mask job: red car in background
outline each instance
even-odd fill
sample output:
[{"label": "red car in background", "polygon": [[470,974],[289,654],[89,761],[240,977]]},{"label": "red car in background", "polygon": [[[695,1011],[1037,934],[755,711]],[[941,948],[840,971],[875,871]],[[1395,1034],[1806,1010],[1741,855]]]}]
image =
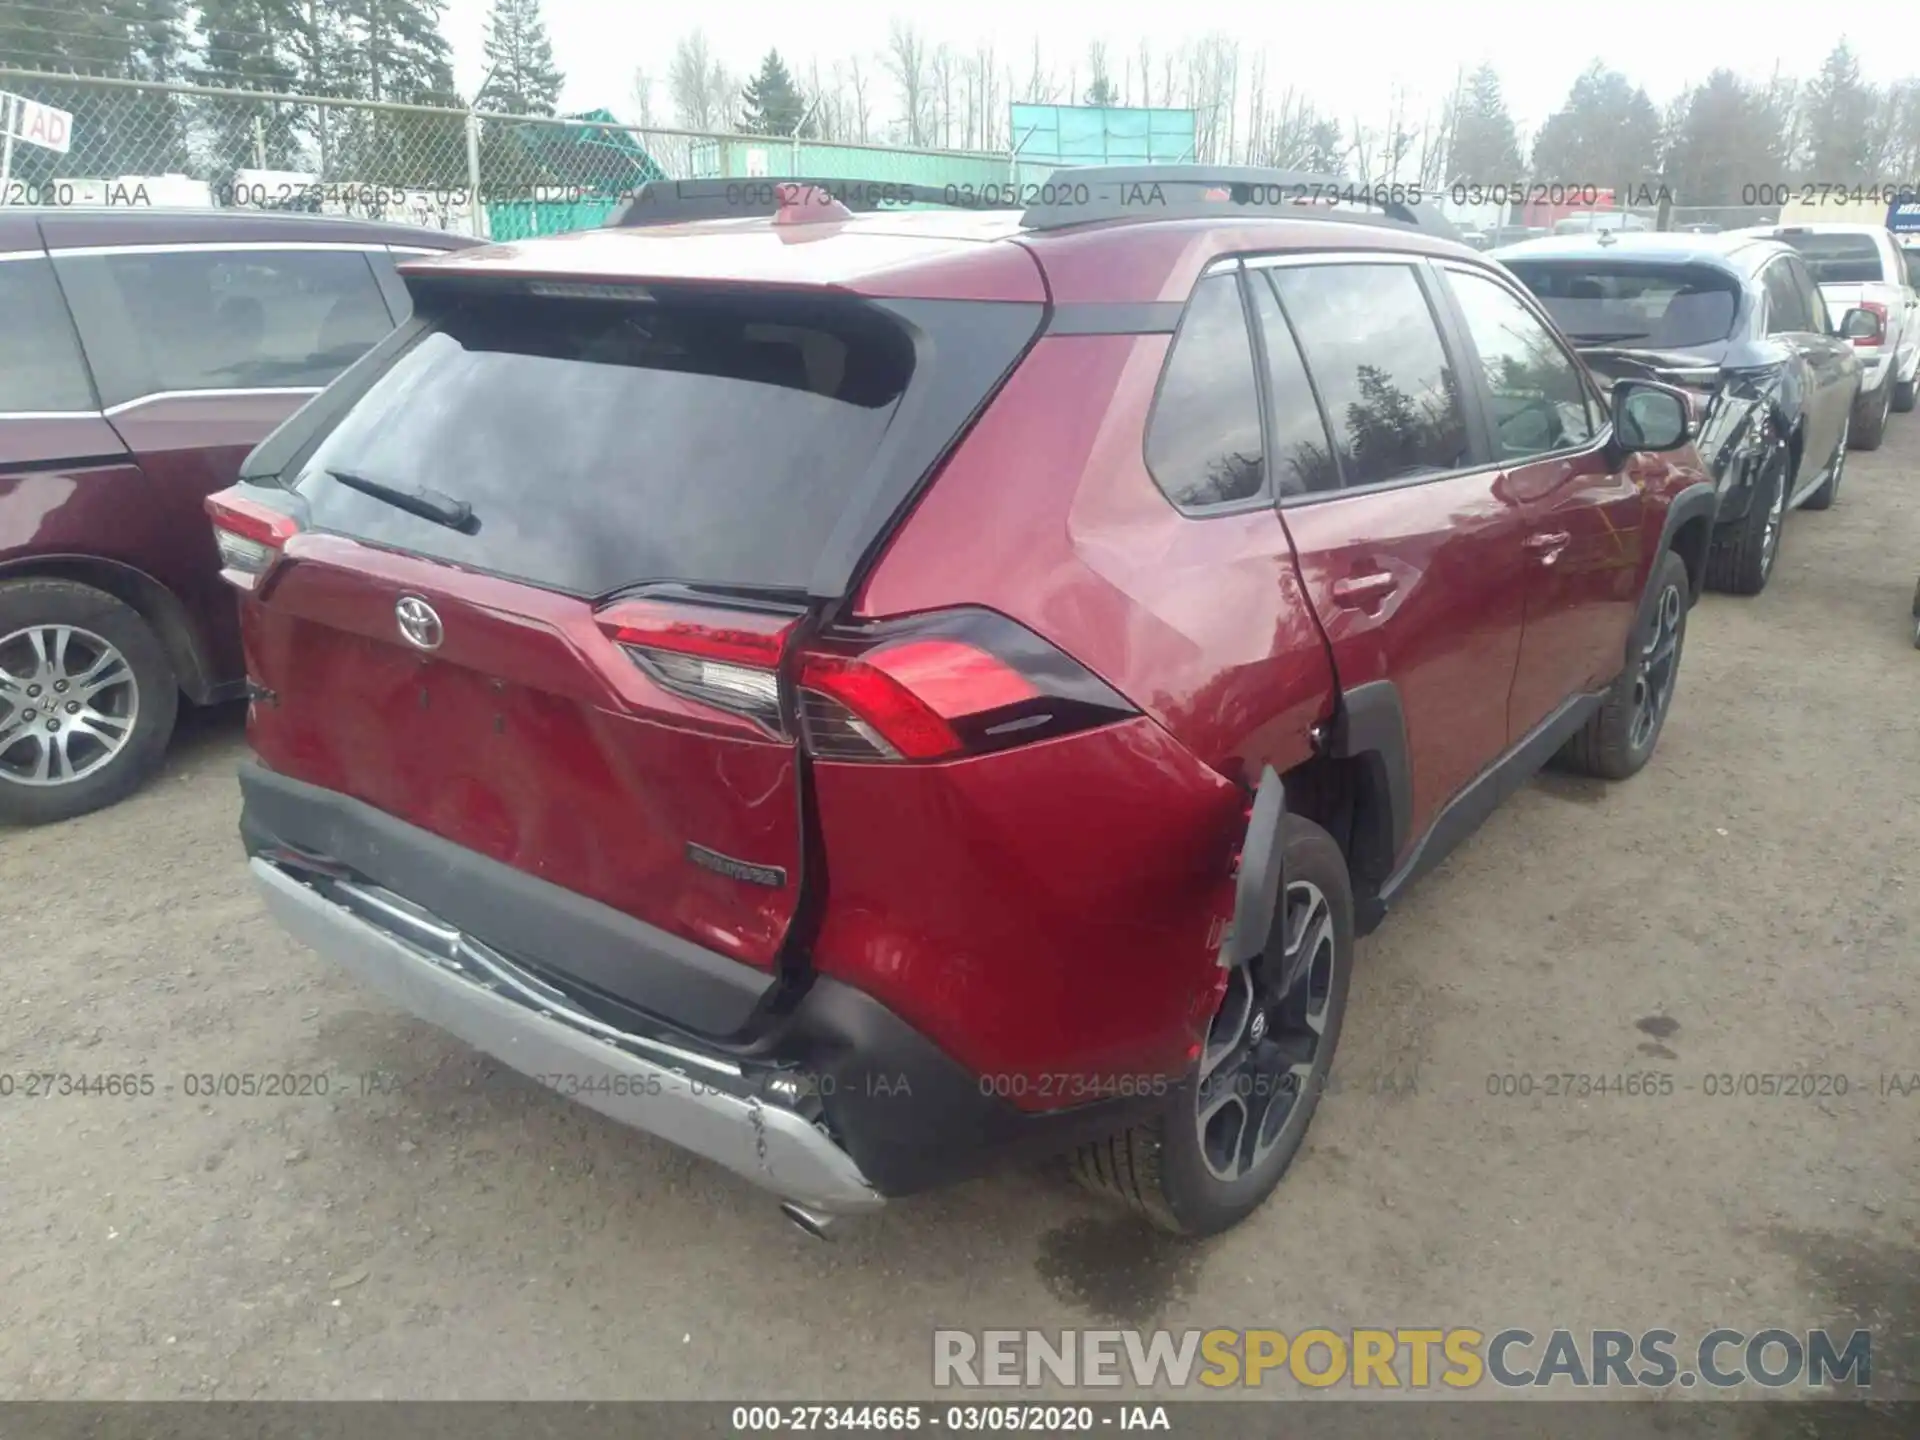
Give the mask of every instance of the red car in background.
[{"label": "red car in background", "polygon": [[414,319],[248,459],[243,482],[208,503],[241,605],[253,699],[241,830],[262,895],[288,930],[424,1017],[610,1115],[706,1155],[773,1191],[804,1227],[954,1178],[1016,1148],[1072,1151],[1079,1176],[1172,1232],[1211,1233],[1243,1219],[1270,1193],[1302,1143],[1345,1019],[1354,945],[1448,849],[1549,758],[1613,779],[1645,766],[1667,716],[1715,508],[1679,391],[1629,378],[1602,395],[1530,295],[1417,207],[1299,207],[1296,176],[1181,168],[1060,172],[1027,212],[889,211],[861,186],[649,185],[619,226],[403,266]]},{"label": "red car in background", "polygon": [[242,457],[272,429],[408,316],[410,303],[393,262],[475,243],[464,237],[399,225],[257,212],[217,213],[150,209],[32,210],[0,208],[0,825],[67,819],[129,794],[161,761],[180,696],[204,704],[242,694],[244,678],[232,592],[224,585],[202,507],[206,495],[232,483]]}]

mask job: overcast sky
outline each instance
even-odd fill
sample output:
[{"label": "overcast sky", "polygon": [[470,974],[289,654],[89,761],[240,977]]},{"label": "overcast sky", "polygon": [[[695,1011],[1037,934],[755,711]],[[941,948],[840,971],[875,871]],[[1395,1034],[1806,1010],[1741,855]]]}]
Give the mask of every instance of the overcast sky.
[{"label": "overcast sky", "polygon": [[[1578,73],[1596,56],[1645,87],[1658,106],[1721,64],[1760,79],[1776,68],[1808,77],[1842,36],[1852,39],[1866,79],[1879,83],[1920,70],[1920,46],[1889,43],[1897,34],[1920,38],[1920,22],[1909,0],[1868,7],[1835,3],[1751,7],[1670,0],[1608,0],[1597,6],[1499,0],[1448,4],[1361,0],[1279,3],[1274,0],[1218,0],[1206,6],[1131,6],[1076,0],[971,0],[950,8],[861,0],[720,0],[708,5],[623,4],[616,0],[543,0],[557,61],[566,76],[563,111],[604,107],[631,119],[633,68],[642,64],[656,75],[655,123],[672,123],[663,77],[676,38],[698,24],[727,68],[746,73],[772,45],[797,69],[848,54],[878,55],[894,15],[913,15],[927,37],[969,52],[985,37],[1003,58],[1026,57],[1037,36],[1060,80],[1072,62],[1084,89],[1088,42],[1105,40],[1112,72],[1146,38],[1157,54],[1197,37],[1202,26],[1239,37],[1245,50],[1266,49],[1270,93],[1290,85],[1345,122],[1359,111],[1371,125],[1383,121],[1396,82],[1414,94],[1416,108],[1445,98],[1458,67],[1489,61],[1498,68],[1515,118],[1528,137],[1559,104]],[[490,0],[448,0],[447,21],[460,87],[469,94],[483,76],[482,41]],[[889,85],[876,116],[891,119],[899,110]]]}]

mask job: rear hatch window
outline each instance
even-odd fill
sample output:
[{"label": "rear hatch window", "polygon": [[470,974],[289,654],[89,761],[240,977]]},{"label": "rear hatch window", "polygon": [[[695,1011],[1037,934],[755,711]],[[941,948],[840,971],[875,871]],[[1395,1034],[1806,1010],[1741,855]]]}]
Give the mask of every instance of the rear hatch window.
[{"label": "rear hatch window", "polygon": [[1777,238],[1796,249],[1805,258],[1818,284],[1859,284],[1880,282],[1885,279],[1883,259],[1878,246],[1871,236],[1856,234],[1790,230],[1777,233]]},{"label": "rear hatch window", "polygon": [[1584,260],[1576,262],[1515,261],[1508,268],[1537,296],[1561,330],[1578,345],[1614,345],[1653,350],[1709,346],[1729,338],[1738,311],[1740,290],[1737,279],[1709,267],[1680,265],[1662,266]]},{"label": "rear hatch window", "polygon": [[[891,425],[914,372],[914,345],[900,325],[876,307],[843,299],[634,291],[632,300],[510,294],[468,298],[453,306],[380,376],[308,458],[296,481],[315,527],[584,597],[599,596],[646,581],[801,591]],[[426,518],[363,492],[371,486],[434,495],[466,507],[464,524]]]}]

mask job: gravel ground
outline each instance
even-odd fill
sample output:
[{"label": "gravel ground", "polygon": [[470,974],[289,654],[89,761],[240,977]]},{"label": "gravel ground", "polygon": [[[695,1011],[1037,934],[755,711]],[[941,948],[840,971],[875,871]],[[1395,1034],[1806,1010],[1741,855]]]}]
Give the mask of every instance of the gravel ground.
[{"label": "gravel ground", "polygon": [[[747,1184],[566,1102],[390,1009],[278,933],[248,890],[236,835],[239,716],[189,715],[164,776],[120,808],[51,829],[0,832],[0,1073],[151,1074],[154,1094],[0,1099],[1,1398],[619,1398],[928,1395],[934,1327],[1471,1325],[1483,1329],[1874,1327],[1875,1392],[1920,1382],[1920,1093],[1890,1094],[1882,1077],[1920,1076],[1915,860],[1920,854],[1920,666],[1907,618],[1920,561],[1920,416],[1895,418],[1883,450],[1854,456],[1836,509],[1790,516],[1779,571],[1761,599],[1707,598],[1693,616],[1676,704],[1654,764],[1625,786],[1545,776],[1495,815],[1363,946],[1335,1083],[1292,1175],[1253,1221],[1206,1246],[1161,1243],[1044,1169],[1020,1169],[892,1207],[824,1244],[801,1235]],[[324,1072],[328,1095],[207,1101],[183,1093],[188,1074]],[[1672,1094],[1546,1099],[1543,1076],[1652,1069],[1674,1075]],[[1788,1072],[1844,1077],[1847,1094],[1715,1096],[1709,1077]],[[1488,1076],[1541,1076],[1531,1097],[1490,1095]]]}]

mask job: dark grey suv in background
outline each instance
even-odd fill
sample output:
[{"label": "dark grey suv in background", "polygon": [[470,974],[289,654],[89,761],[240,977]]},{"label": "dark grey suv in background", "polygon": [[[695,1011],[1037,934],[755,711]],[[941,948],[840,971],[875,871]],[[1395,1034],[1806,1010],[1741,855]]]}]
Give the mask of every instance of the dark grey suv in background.
[{"label": "dark grey suv in background", "polygon": [[1775,562],[1786,510],[1825,509],[1834,502],[1843,478],[1851,414],[1863,372],[1851,339],[1871,337],[1882,322],[1867,310],[1849,310],[1838,333],[1803,258],[1787,245],[1750,236],[1658,233],[1553,236],[1502,248],[1491,253],[1536,295],[1602,382],[1639,377],[1684,386],[1695,394],[1700,421],[1696,445],[1713,475],[1719,498],[1707,582],[1715,588],[1749,596],[1763,590]]}]

